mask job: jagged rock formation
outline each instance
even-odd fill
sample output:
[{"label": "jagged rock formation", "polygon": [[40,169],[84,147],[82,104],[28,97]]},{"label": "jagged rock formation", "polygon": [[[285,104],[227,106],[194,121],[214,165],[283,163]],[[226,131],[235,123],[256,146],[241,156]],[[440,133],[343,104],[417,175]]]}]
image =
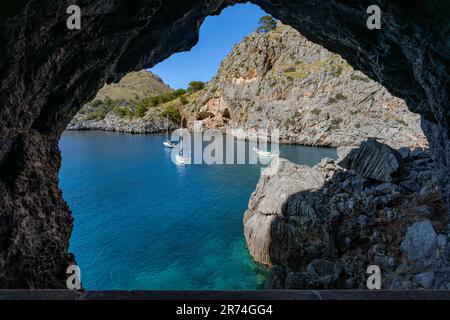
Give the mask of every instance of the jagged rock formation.
[{"label": "jagged rock formation", "polygon": [[232,134],[238,129],[255,130],[262,128],[279,129],[281,142],[334,147],[358,144],[368,137],[374,137],[395,147],[422,147],[427,144],[420,126],[420,117],[408,110],[406,104],[401,99],[393,97],[385,88],[354,69],[339,56],[307,40],[296,29],[280,24],[276,29],[263,33],[256,32],[248,36],[239,44],[232,51],[222,63],[217,76],[208,85],[204,93],[185,112],[191,123],[196,120],[202,120],[205,128],[217,128]]},{"label": "jagged rock formation", "polygon": [[393,182],[397,180],[402,173],[403,162],[400,153],[386,145],[381,144],[374,139],[370,139],[361,143],[359,148],[350,151],[350,153],[338,164],[342,167],[349,170],[353,170],[361,176],[383,182]]},{"label": "jagged rock formation", "polygon": [[[277,168],[274,175],[262,175],[256,190],[252,195],[244,220],[245,237],[251,254],[257,262],[272,267],[266,288],[277,289],[337,289],[366,288],[366,267],[376,264],[382,269],[383,288],[397,289],[424,288],[450,289],[450,248],[447,216],[443,208],[437,180],[433,173],[434,162],[426,151],[416,150],[411,152],[404,147],[401,155],[394,150],[390,152],[400,157],[403,174],[394,181],[384,182],[384,175],[374,177],[365,169],[362,176],[354,170],[344,170],[334,160],[326,159],[313,168],[297,165],[281,159],[272,163],[267,170]],[[352,151],[343,161],[349,163],[348,158],[354,158],[353,152],[369,157],[381,148],[377,143],[365,142],[360,148]],[[378,158],[385,166],[390,167],[390,158]]]},{"label": "jagged rock formation", "polygon": [[[53,1],[27,0],[23,1],[5,1],[0,4],[0,130],[0,287],[65,287],[65,268],[72,260],[68,254],[68,243],[72,227],[70,211],[62,198],[58,185],[57,173],[60,163],[58,139],[80,107],[92,99],[105,83],[117,82],[129,72],[151,67],[176,52],[189,49],[198,41],[198,28],[208,15],[217,14],[225,7],[236,2],[225,0],[191,0],[137,0],[85,1],[81,3],[83,15],[81,31],[64,28],[67,17],[66,11],[71,1]],[[450,44],[448,40],[450,13],[447,2],[424,1],[419,4],[397,0],[381,0],[352,2],[341,0],[320,1],[252,0],[282,22],[295,28],[310,40],[338,53],[354,67],[386,87],[393,95],[403,98],[411,111],[421,114],[421,124],[436,162],[436,170],[448,208],[450,208],[450,172],[449,61]],[[366,28],[367,6],[378,3],[383,13],[383,29],[370,31]]]}]

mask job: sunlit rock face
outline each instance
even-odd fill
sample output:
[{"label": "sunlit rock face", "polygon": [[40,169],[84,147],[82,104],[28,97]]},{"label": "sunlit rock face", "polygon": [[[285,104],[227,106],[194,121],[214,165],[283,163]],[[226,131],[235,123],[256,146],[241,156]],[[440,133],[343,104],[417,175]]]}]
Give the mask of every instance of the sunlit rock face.
[{"label": "sunlit rock face", "polygon": [[245,240],[250,253],[255,261],[271,268],[265,286],[269,289],[367,289],[367,266],[378,265],[383,271],[382,289],[450,289],[450,274],[446,270],[450,267],[447,216],[442,206],[437,179],[434,175],[434,163],[428,152],[403,148],[398,151],[373,140],[367,140],[350,152],[339,162],[326,158],[314,167],[294,164],[284,159],[274,159],[262,175],[251,198],[243,220]]},{"label": "sunlit rock face", "polygon": [[408,147],[413,148],[427,146],[426,140],[420,127],[420,115],[410,112],[403,100],[393,96],[381,85],[365,76],[360,71],[356,71],[339,56],[307,40],[296,30],[288,26],[280,24],[275,29],[264,33],[256,31],[243,39],[222,62],[217,74],[197,96],[193,102],[181,108],[190,126],[197,120],[202,120],[204,128],[212,128],[233,134],[241,129],[250,130],[257,128],[278,129],[281,142],[315,146],[357,146],[368,137],[372,137],[395,148]]},{"label": "sunlit rock face", "polygon": [[[78,1],[83,13],[81,30],[71,31],[66,28],[66,9],[74,1],[62,0],[58,1],[23,0],[2,2],[0,6],[0,257],[0,288],[65,287],[65,269],[73,259],[68,253],[68,243],[72,227],[70,211],[62,198],[57,179],[60,157],[57,145],[59,137],[79,108],[94,96],[105,82],[116,82],[128,72],[150,67],[176,52],[189,49],[197,43],[199,26],[207,16],[218,13],[233,1],[205,0],[180,1],[170,0],[104,0]],[[391,93],[404,99],[411,110],[422,115],[422,125],[440,169],[440,180],[448,205],[449,187],[450,146],[449,137],[450,43],[448,35],[450,30],[449,10],[442,1],[422,1],[422,5],[415,7],[406,1],[331,1],[253,0],[262,8],[283,22],[296,28],[307,38],[341,55],[354,67],[385,86]],[[369,31],[366,27],[366,8],[375,2],[382,10],[383,25],[380,31]]]}]

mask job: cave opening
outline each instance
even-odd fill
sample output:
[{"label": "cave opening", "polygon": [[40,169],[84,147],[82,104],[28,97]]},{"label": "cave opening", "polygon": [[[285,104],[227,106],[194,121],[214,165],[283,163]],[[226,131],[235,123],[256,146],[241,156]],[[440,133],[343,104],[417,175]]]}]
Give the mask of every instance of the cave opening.
[{"label": "cave opening", "polygon": [[[416,145],[422,142],[419,119],[408,111],[403,101],[393,97],[381,86],[349,66],[342,58],[307,40],[295,30],[273,19],[266,25],[257,26],[261,18],[269,16],[255,5],[245,4],[225,9],[220,16],[207,19],[200,30],[199,43],[189,52],[176,54],[150,69],[128,74],[119,83],[107,85],[100,90],[95,99],[85,105],[72,120],[60,143],[62,152],[61,187],[75,219],[70,248],[83,272],[85,289],[260,289],[267,271],[255,264],[246,247],[243,231],[242,218],[251,194],[257,185],[259,168],[255,166],[226,167],[206,166],[179,167],[172,163],[169,151],[161,146],[162,133],[181,127],[192,128],[194,120],[202,120],[205,129],[218,129],[225,133],[236,131],[274,128],[281,131],[282,139],[289,144],[281,146],[281,156],[299,164],[315,165],[325,157],[337,159],[335,147],[353,145],[368,137],[376,137],[393,145]],[[216,39],[220,29],[227,29],[229,39]],[[243,15],[250,22],[240,25],[233,22]],[[279,54],[274,53],[277,47],[283,48]],[[213,274],[207,282],[206,274]]]}]

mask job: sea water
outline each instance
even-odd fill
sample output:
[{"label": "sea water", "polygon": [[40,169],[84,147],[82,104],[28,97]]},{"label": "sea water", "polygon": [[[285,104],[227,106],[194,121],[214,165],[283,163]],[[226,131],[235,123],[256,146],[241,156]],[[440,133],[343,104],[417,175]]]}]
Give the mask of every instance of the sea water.
[{"label": "sea water", "polygon": [[[64,133],[60,141],[62,164],[59,177],[63,194],[73,213],[74,227],[70,242],[70,251],[75,254],[77,263],[81,270],[81,278],[84,288],[90,290],[120,289],[125,290],[252,290],[261,289],[268,271],[254,263],[246,247],[243,232],[243,217],[250,197],[259,179],[261,170],[259,165],[196,165],[180,166],[171,162],[171,149],[163,148],[164,135],[133,135],[118,133],[91,131],[72,131]],[[337,158],[335,149],[280,145],[281,156],[299,164],[314,165],[324,157]]]}]

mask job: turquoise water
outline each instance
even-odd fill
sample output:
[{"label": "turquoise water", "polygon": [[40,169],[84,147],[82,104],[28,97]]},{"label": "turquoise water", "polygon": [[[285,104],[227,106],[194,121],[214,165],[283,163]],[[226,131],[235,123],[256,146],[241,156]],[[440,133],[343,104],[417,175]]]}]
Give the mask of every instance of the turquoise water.
[{"label": "turquoise water", "polygon": [[[172,163],[169,149],[162,148],[163,135],[134,135],[89,131],[64,133],[60,142],[63,162],[60,172],[60,184],[65,198],[73,212],[74,228],[70,243],[70,249],[76,256],[83,284],[86,289],[206,290],[249,290],[261,288],[267,272],[254,263],[245,246],[242,220],[251,194],[259,179],[260,169],[259,165],[202,165],[178,166]],[[285,145],[280,147],[281,156],[297,163],[313,165],[325,156],[335,158],[336,150]]]}]

